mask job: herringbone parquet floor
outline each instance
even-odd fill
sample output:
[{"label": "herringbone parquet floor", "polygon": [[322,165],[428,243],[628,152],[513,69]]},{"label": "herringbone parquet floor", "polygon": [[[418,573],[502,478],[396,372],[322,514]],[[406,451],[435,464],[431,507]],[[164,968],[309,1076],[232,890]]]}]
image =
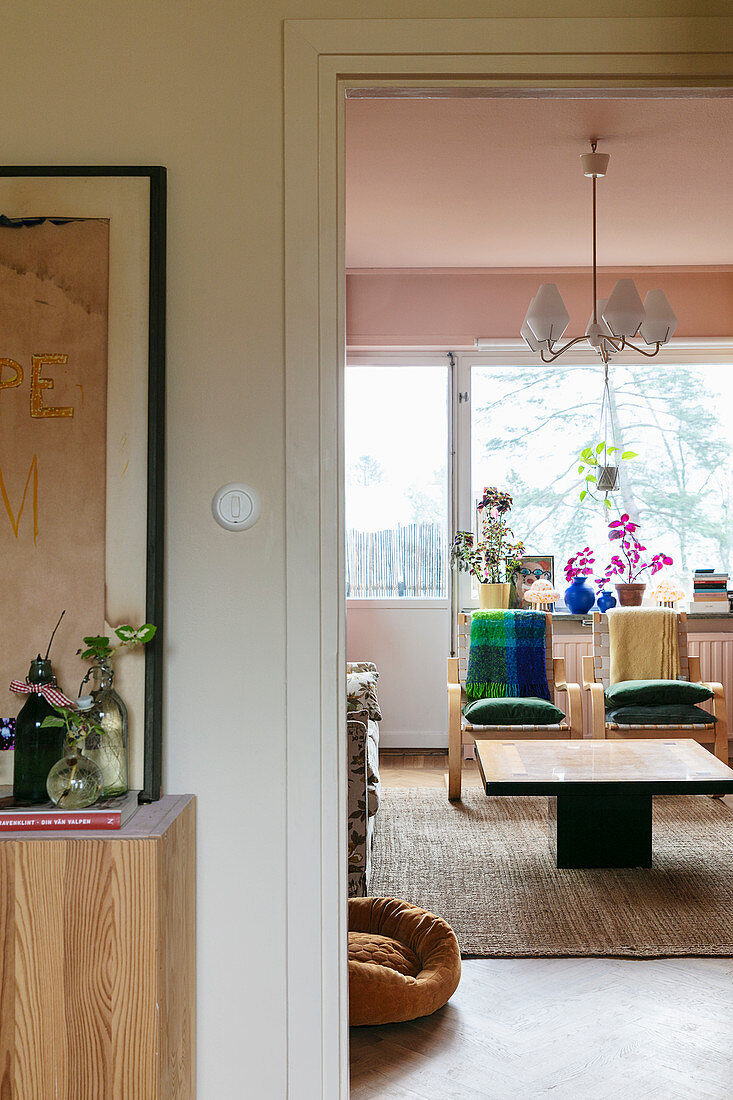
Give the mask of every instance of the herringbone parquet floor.
[{"label": "herringbone parquet floor", "polygon": [[[653,960],[569,959],[465,960],[461,985],[449,1004],[434,1016],[407,1024],[351,1030],[352,1100],[528,1100],[544,1096],[574,1100],[733,1100],[733,959],[698,958]],[[427,757],[420,759],[384,759],[382,769],[383,781],[394,785],[442,783],[442,761]]]}]

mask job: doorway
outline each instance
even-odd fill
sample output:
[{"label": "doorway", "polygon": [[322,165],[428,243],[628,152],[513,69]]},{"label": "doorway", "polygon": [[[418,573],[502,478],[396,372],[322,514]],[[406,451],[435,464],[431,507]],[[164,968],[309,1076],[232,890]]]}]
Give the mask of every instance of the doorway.
[{"label": "doorway", "polygon": [[287,604],[288,810],[288,1061],[292,1096],[347,1096],[347,980],[344,948],[346,928],[343,754],[344,690],[341,673],[345,654],[343,460],[340,436],[344,348],[343,178],[340,170],[343,135],[343,98],[347,90],[398,88],[438,95],[469,89],[471,94],[542,93],[567,94],[569,89],[727,88],[731,85],[730,63],[716,55],[716,33],[705,19],[510,20],[320,21],[287,22],[285,125],[286,173],[287,576],[308,575],[313,584],[288,584]]}]

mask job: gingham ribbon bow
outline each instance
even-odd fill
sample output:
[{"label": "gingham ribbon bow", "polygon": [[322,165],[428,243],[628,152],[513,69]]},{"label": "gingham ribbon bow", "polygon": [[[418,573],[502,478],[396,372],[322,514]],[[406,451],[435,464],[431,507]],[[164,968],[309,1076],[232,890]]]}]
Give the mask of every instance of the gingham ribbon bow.
[{"label": "gingham ribbon bow", "polygon": [[13,680],[10,685],[10,691],[20,694],[41,694],[50,705],[57,707],[73,708],[75,704],[69,699],[57,688],[50,684],[31,684],[17,680]]}]

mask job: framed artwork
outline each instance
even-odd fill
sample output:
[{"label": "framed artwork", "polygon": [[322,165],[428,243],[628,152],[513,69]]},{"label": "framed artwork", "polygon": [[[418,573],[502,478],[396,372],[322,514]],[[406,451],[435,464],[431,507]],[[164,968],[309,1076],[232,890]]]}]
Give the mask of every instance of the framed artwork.
[{"label": "framed artwork", "polygon": [[521,558],[521,564],[513,579],[513,596],[516,601],[515,606],[520,607],[525,606],[523,602],[525,590],[538,579],[544,578],[554,584],[554,555],[526,555]]},{"label": "framed artwork", "polygon": [[[24,700],[8,691],[10,680],[26,676],[30,659],[43,652],[61,610],[66,612],[50,654],[61,688],[74,699],[87,666],[77,656],[84,635],[109,634],[118,624],[152,622],[159,629],[145,649],[123,654],[115,665],[116,685],[129,710],[130,783],[146,802],[160,798],[162,757],[166,174],[163,167],[53,167],[0,167],[0,490],[0,551],[6,582],[0,591],[0,748],[12,745],[12,720]],[[0,783],[12,782],[12,754],[0,752]]]}]

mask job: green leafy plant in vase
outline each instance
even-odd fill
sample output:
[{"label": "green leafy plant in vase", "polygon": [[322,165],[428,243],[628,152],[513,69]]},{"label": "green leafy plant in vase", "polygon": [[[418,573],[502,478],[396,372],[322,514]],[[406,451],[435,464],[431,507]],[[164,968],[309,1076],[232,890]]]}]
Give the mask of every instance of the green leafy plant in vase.
[{"label": "green leafy plant in vase", "polygon": [[86,683],[92,680],[94,684],[90,697],[96,728],[86,740],[86,755],[97,763],[101,770],[104,798],[123,795],[128,789],[128,714],[126,706],[114,687],[114,659],[122,650],[139,648],[151,641],[158,629],[150,623],[137,628],[125,624],[115,629],[117,641],[114,645],[108,636],[88,636],[84,638],[85,648],[78,650],[82,660],[91,661],[91,666],[81,684],[80,695]]},{"label": "green leafy plant in vase", "polygon": [[50,770],[46,784],[49,799],[61,809],[84,809],[95,803],[102,792],[102,773],[97,763],[84,754],[84,747],[88,739],[100,735],[101,731],[92,714],[90,705],[77,709],[56,707],[56,713],[45,718],[41,726],[63,728],[65,732],[65,754]]},{"label": "green leafy plant in vase", "polygon": [[511,495],[494,487],[486,487],[477,507],[482,538],[476,543],[472,532],[456,532],[451,552],[451,564],[453,568],[471,573],[479,583],[479,607],[483,609],[494,608],[508,608],[512,577],[520,565],[525,546],[522,542],[512,543],[513,533],[508,525],[506,517],[513,504]]}]

